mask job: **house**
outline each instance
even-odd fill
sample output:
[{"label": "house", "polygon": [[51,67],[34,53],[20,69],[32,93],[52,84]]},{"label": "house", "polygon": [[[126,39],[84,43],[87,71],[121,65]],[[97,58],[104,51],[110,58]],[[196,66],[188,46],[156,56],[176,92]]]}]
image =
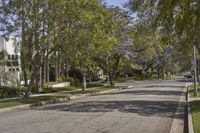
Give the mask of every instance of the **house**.
[{"label": "house", "polygon": [[0,52],[5,51],[6,54],[5,61],[3,64],[1,63],[0,77],[0,81],[1,85],[11,85],[15,84],[20,81],[20,72],[21,68],[20,57],[20,52],[14,45],[14,40],[12,38],[7,41],[5,38],[1,37],[0,38]]}]

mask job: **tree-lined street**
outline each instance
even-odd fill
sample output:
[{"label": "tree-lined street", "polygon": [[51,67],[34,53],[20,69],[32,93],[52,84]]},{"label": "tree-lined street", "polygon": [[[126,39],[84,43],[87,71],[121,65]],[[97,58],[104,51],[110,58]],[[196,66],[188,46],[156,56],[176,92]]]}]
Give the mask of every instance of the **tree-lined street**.
[{"label": "tree-lined street", "polygon": [[[65,103],[45,106],[22,110],[16,110],[0,113],[0,133],[37,133],[52,133],[56,132],[63,133],[115,133],[142,133],[146,132],[151,133],[169,133],[175,116],[175,113],[179,103],[180,97],[184,92],[185,81],[176,79],[178,80],[169,80],[163,81],[159,80],[149,81],[128,81],[124,84],[135,86],[133,88],[116,91],[106,94],[84,98]],[[180,125],[176,125],[177,130],[176,133],[183,133],[184,123],[184,112],[178,112],[178,116],[174,119],[178,120]],[[184,100],[180,102],[183,104]]]},{"label": "tree-lined street", "polygon": [[[189,125],[194,125],[194,132],[196,133],[200,132],[200,101],[199,97],[200,79],[200,38],[200,1],[196,0],[0,0],[0,124],[0,133],[77,133],[185,133],[193,128],[188,127],[188,120],[190,115]],[[18,111],[19,106],[27,107]],[[190,84],[186,85],[187,81],[194,82]]]}]

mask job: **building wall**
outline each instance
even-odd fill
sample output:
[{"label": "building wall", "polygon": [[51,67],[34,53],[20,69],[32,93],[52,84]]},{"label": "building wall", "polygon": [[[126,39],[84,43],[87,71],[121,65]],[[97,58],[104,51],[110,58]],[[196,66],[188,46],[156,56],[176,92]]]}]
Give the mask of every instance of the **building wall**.
[{"label": "building wall", "polygon": [[5,72],[7,72],[10,77],[11,78],[16,81],[20,81],[21,64],[20,58],[20,54],[19,50],[18,53],[13,43],[14,42],[13,39],[9,39],[7,42],[3,37],[0,37],[0,51],[5,50],[7,53],[6,62],[4,66],[5,68]]}]

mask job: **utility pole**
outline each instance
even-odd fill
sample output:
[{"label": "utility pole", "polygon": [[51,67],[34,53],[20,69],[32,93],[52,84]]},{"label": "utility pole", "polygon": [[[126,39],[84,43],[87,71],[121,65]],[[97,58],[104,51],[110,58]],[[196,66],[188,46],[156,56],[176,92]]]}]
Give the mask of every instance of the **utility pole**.
[{"label": "utility pole", "polygon": [[197,85],[197,69],[196,64],[197,66],[196,59],[196,48],[194,44],[193,49],[193,59],[192,68],[194,75],[194,95],[197,96],[198,96]]}]

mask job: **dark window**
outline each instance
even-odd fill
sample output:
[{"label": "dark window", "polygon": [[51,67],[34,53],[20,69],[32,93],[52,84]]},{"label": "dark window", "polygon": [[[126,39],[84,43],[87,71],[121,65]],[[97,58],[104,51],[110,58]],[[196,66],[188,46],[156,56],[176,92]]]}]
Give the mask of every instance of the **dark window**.
[{"label": "dark window", "polygon": [[13,72],[15,72],[15,68],[13,68]]},{"label": "dark window", "polygon": [[15,60],[15,58],[13,54],[12,56],[12,60]]},{"label": "dark window", "polygon": [[15,55],[15,59],[18,60],[18,55]]},{"label": "dark window", "polygon": [[10,67],[9,69],[10,73],[12,69]]},{"label": "dark window", "polygon": [[8,55],[8,59],[10,60],[11,59],[11,55]]},{"label": "dark window", "polygon": [[19,68],[15,68],[17,69],[15,70],[19,72],[21,70]]}]

